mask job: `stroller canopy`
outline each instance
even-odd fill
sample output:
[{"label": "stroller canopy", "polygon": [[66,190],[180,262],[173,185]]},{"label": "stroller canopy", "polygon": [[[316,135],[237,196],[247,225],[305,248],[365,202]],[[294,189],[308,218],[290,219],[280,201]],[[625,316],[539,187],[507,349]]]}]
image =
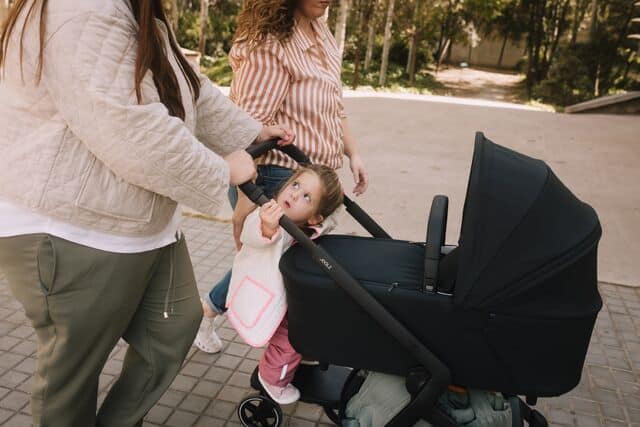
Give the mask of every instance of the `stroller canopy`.
[{"label": "stroller canopy", "polygon": [[[517,299],[520,313],[528,311],[525,306],[529,305],[532,312],[554,314],[565,309],[559,302],[583,301],[575,307],[595,307],[599,300],[594,286],[587,286],[581,291],[577,262],[589,254],[594,254],[601,232],[597,215],[591,207],[577,199],[560,181],[543,161],[531,158],[491,142],[481,133],[477,132],[460,234],[458,270],[456,279],[455,304],[470,308],[495,309],[512,306]],[[572,270],[559,280],[558,276],[564,270]]]}]

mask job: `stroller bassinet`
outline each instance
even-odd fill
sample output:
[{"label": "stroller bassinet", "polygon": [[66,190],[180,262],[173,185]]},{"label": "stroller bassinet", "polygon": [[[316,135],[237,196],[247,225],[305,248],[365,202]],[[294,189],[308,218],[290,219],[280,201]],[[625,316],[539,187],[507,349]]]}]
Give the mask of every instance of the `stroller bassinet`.
[{"label": "stroller bassinet", "polygon": [[[601,232],[597,216],[591,207],[579,201],[558,179],[544,162],[530,158],[490,142],[480,133],[476,140],[458,247],[440,260],[441,271],[435,289],[428,290],[425,281],[425,245],[403,241],[347,236],[328,236],[317,242],[330,254],[392,314],[450,368],[454,383],[471,387],[534,396],[555,396],[566,392],[578,384],[592,330],[601,302],[597,288],[596,249]],[[293,247],[280,262],[288,297],[291,342],[305,356],[332,363],[403,375],[419,363],[344,293],[308,256],[301,247]]]},{"label": "stroller bassinet", "polygon": [[597,289],[596,254],[601,231],[597,215],[591,207],[580,201],[561,183],[546,164],[493,143],[477,133],[458,247],[444,245],[448,202],[445,196],[436,196],[430,214],[426,243],[393,240],[365,215],[364,225],[376,238],[334,235],[317,240],[320,250],[301,235],[299,240],[293,227],[285,227],[302,245],[295,245],[281,258],[280,267],[287,291],[290,341],[303,356],[331,364],[406,376],[414,407],[403,419],[399,414],[394,425],[405,425],[419,413],[426,417],[431,410],[420,406],[430,405],[448,382],[468,387],[499,391],[509,395],[525,395],[531,398],[562,395],[578,384],[593,326],[602,302]]}]

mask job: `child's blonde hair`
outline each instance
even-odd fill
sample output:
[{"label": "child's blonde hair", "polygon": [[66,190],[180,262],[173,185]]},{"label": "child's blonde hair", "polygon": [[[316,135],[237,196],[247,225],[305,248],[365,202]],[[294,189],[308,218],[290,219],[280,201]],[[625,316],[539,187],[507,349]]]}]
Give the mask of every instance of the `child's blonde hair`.
[{"label": "child's blonde hair", "polygon": [[315,174],[320,180],[322,188],[322,196],[319,204],[317,213],[326,218],[334,212],[343,202],[343,190],[338,176],[334,170],[326,166],[314,164],[315,165],[307,165],[299,167],[280,189],[278,193],[285,188],[304,173],[307,172]]}]

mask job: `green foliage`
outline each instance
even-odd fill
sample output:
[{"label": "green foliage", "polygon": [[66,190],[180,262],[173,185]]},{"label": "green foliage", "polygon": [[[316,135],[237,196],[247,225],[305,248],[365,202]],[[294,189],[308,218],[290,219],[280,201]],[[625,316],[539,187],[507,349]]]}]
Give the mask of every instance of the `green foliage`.
[{"label": "green foliage", "polygon": [[198,50],[198,44],[200,31],[199,26],[199,11],[184,10],[178,17],[178,27],[176,33],[177,40],[180,46],[193,50]]},{"label": "green foliage", "polygon": [[590,98],[593,92],[593,84],[591,80],[588,76],[589,70],[584,58],[586,49],[583,45],[574,49],[563,49],[558,56],[559,58],[551,67],[549,73],[549,77],[541,82],[534,90],[534,97],[549,103],[565,106],[584,101]]},{"label": "green foliage", "polygon": [[227,56],[224,56],[216,58],[208,56],[204,56],[201,61],[201,71],[211,80],[217,85],[222,86],[228,86],[231,84],[232,76],[232,70]]},{"label": "green foliage", "polygon": [[[379,78],[379,67],[374,67],[370,70],[362,72],[360,78],[360,86],[369,87],[379,90],[401,91],[414,93],[429,94],[435,91],[443,89],[445,87],[435,79],[433,75],[424,68],[416,72],[415,81],[413,86],[408,86],[405,70],[405,65],[398,64],[390,62],[387,74],[386,84],[382,87],[378,84]],[[353,79],[354,69],[353,63],[349,62],[343,62],[342,75],[343,86],[350,86]]]},{"label": "green foliage", "polygon": [[[637,90],[640,85],[640,60],[637,53],[639,42],[625,38],[631,29],[630,20],[633,16],[640,17],[640,8],[632,9],[633,0],[598,0],[598,20],[595,35],[589,40],[570,46],[577,28],[589,28],[592,0],[397,0],[394,14],[392,42],[389,57],[388,82],[386,88],[407,87],[410,81],[406,71],[411,41],[415,33],[417,41],[415,82],[410,91],[429,92],[440,88],[430,72],[448,41],[466,42],[476,34],[482,38],[491,33],[514,40],[525,40],[533,46],[531,59],[525,52],[518,68],[527,73],[529,96],[559,105],[566,105],[588,99],[598,95],[625,90]],[[386,0],[351,0],[351,12],[348,19],[343,64],[343,83],[349,87],[353,82],[356,57],[359,61],[359,85],[377,88],[386,16]],[[205,56],[202,65],[203,71],[219,85],[228,85],[232,77],[227,57],[231,45],[242,0],[210,0],[206,30]],[[178,25],[176,32],[179,43],[186,48],[197,50],[200,34],[200,2],[176,0]],[[369,23],[375,26],[372,62],[368,70],[363,69]],[[328,25],[334,29],[340,2],[334,1],[330,8]],[[169,6],[173,1],[163,0]]]}]

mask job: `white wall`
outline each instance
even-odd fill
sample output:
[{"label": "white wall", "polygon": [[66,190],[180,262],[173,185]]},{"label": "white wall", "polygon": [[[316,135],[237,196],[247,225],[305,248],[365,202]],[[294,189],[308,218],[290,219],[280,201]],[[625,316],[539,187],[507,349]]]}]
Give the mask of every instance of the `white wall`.
[{"label": "white wall", "polygon": [[[472,65],[490,67],[497,67],[499,57],[503,42],[503,38],[499,36],[488,36],[482,38],[476,47],[471,48],[471,55],[469,55],[469,46],[462,43],[454,43],[451,49],[450,62],[457,65],[461,62],[466,62]],[[501,68],[514,68],[519,60],[525,55],[526,43],[524,39],[519,42],[508,40],[506,44],[501,65]]]}]

